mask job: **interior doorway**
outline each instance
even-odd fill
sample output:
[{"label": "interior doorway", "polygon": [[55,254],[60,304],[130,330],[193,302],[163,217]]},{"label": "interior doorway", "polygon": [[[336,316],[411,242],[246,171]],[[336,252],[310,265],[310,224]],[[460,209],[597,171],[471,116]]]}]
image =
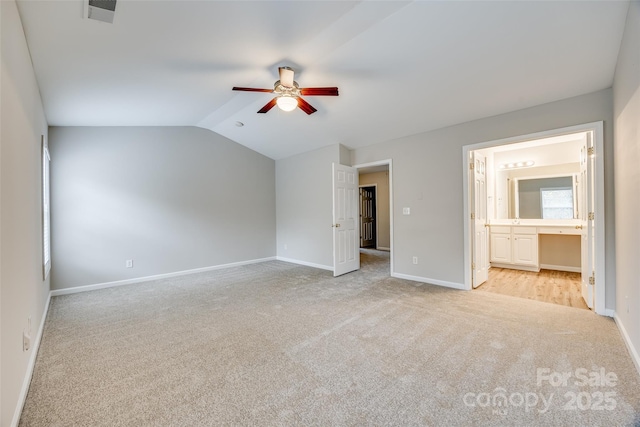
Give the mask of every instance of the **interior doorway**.
[{"label": "interior doorway", "polygon": [[393,174],[392,161],[389,159],[370,163],[353,165],[358,170],[360,191],[363,196],[359,205],[361,220],[360,237],[361,257],[368,251],[375,251],[388,252],[389,266],[389,274],[393,274]]},{"label": "interior doorway", "polygon": [[[504,273],[496,276],[495,271],[507,271],[511,277],[526,277],[540,286],[544,274],[553,278],[554,271],[567,273],[563,277],[584,301],[586,305],[600,314],[605,314],[604,297],[604,186],[602,150],[602,121],[552,131],[467,146],[463,149],[465,165],[464,189],[465,203],[465,261],[470,268],[465,273],[465,284],[468,289],[476,288],[492,277],[507,277]],[[493,273],[485,274],[483,269],[496,269]],[[476,163],[482,163],[482,171],[477,170]],[[577,277],[577,283],[570,282],[573,276]]]}]

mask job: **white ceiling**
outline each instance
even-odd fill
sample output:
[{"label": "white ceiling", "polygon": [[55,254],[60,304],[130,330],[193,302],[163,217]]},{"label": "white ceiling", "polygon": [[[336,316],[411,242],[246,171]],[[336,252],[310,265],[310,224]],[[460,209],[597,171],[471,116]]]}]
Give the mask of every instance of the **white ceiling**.
[{"label": "white ceiling", "polygon": [[[355,148],[611,87],[628,5],[627,1],[362,1],[177,1],[119,0],[113,25],[83,18],[82,0],[19,0],[19,8],[49,124],[60,126],[194,125],[208,128],[275,160],[335,143]],[[278,77],[277,66],[293,66],[300,87],[339,86],[340,97],[306,97],[319,111],[309,117],[298,109],[288,114],[275,108],[266,114],[255,114],[273,95],[265,93],[232,92],[232,86],[272,88]]]}]

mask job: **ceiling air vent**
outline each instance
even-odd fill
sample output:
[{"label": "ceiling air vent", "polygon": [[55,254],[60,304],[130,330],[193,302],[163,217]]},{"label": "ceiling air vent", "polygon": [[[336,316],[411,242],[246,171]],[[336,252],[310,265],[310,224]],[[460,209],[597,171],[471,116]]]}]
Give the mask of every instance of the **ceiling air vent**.
[{"label": "ceiling air vent", "polygon": [[85,0],[85,17],[87,18],[109,23],[113,23],[115,12],[116,4],[116,0]]}]

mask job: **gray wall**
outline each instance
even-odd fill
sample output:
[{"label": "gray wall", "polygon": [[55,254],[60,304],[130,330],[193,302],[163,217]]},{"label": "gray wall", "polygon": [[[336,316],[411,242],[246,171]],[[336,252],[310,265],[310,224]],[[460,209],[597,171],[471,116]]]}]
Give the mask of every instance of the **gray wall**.
[{"label": "gray wall", "polygon": [[376,201],[377,207],[376,217],[378,234],[377,238],[378,248],[390,249],[390,215],[389,182],[388,171],[363,174],[359,174],[360,185],[372,184],[376,184],[377,192],[377,197]]},{"label": "gray wall", "polygon": [[[606,254],[607,282],[606,307],[613,308],[615,304],[615,266],[613,182],[613,146],[612,91],[608,89],[593,93],[505,114],[449,127],[357,149],[352,152],[352,164],[361,164],[393,158],[394,230],[394,267],[395,273],[417,276],[427,280],[438,280],[462,285],[464,281],[463,214],[462,180],[463,174],[462,147],[466,145],[597,121],[604,121]],[[411,215],[402,215],[403,207],[411,207]],[[412,256],[418,256],[419,265],[412,265]]]},{"label": "gray wall", "polygon": [[581,236],[577,235],[568,235],[540,234],[538,239],[539,243],[539,262],[543,268],[548,268],[548,266],[553,266],[558,268],[563,267],[571,267],[579,270],[581,266]]},{"label": "gray wall", "polygon": [[9,426],[16,410],[21,408],[20,391],[27,377],[30,358],[35,357],[33,345],[28,352],[22,352],[22,332],[27,329],[28,318],[31,317],[31,336],[34,343],[40,326],[49,292],[49,280],[43,281],[42,263],[41,135],[47,135],[47,125],[20,18],[14,1],[0,1],[1,48],[0,95],[0,237],[0,343],[0,425]]},{"label": "gray wall", "polygon": [[615,152],[616,227],[618,231],[616,235],[617,296],[616,313],[617,319],[626,331],[636,351],[636,363],[640,363],[637,358],[640,351],[640,262],[640,223],[637,216],[640,208],[640,122],[640,2],[635,1],[630,3],[624,35],[619,55],[614,82]]},{"label": "gray wall", "polygon": [[346,151],[337,144],[284,159],[276,161],[277,226],[277,252],[279,257],[328,269],[333,269],[332,198],[332,163],[340,163],[341,157],[346,157]]},{"label": "gray wall", "polygon": [[341,144],[339,144],[339,163],[343,165],[351,165],[351,150]]},{"label": "gray wall", "polygon": [[[58,289],[95,284],[220,265],[275,256],[275,165],[274,161],[208,130],[191,127],[51,127],[50,132],[51,163],[52,249],[52,289]],[[133,259],[134,268],[125,268],[126,259]]]}]

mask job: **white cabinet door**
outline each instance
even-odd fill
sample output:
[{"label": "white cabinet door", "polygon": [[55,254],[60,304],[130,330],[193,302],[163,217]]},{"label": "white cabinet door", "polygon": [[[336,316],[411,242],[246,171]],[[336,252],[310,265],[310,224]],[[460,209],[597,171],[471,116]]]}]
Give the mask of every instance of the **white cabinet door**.
[{"label": "white cabinet door", "polygon": [[532,265],[537,266],[538,262],[538,238],[537,234],[533,235],[529,234],[517,234],[513,233],[513,263],[521,265]]},{"label": "white cabinet door", "polygon": [[491,262],[502,263],[511,263],[512,259],[511,252],[511,234],[491,233]]}]

